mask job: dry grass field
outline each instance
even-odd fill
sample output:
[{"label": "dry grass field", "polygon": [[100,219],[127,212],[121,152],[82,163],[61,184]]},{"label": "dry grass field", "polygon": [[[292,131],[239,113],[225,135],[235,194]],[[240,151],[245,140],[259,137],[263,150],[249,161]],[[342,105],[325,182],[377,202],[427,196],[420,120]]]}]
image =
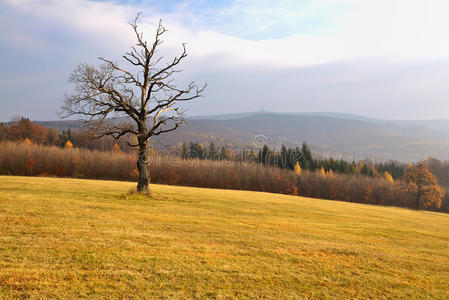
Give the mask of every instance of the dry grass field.
[{"label": "dry grass field", "polygon": [[113,299],[168,298],[230,299],[235,298],[333,298],[337,299],[350,298],[398,298],[409,299],[436,298],[449,299],[449,214],[314,199],[267,193],[152,185],[153,195],[151,199],[128,193],[135,187],[135,183],[68,179],[0,176],[0,298],[96,298]]}]

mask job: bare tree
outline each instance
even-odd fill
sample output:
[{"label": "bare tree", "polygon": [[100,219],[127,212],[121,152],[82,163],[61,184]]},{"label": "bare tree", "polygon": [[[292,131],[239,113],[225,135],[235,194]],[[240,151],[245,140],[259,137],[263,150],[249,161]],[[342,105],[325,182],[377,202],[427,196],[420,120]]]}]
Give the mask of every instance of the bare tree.
[{"label": "bare tree", "polygon": [[176,68],[187,55],[185,44],[182,44],[182,53],[167,62],[157,54],[157,49],[163,42],[161,38],[167,32],[160,20],[156,31],[154,40],[151,45],[143,38],[143,34],[138,27],[139,13],[130,25],[138,42],[123,56],[124,61],[128,66],[127,70],[111,60],[100,57],[101,63],[98,68],[87,64],[81,64],[74,70],[69,79],[75,86],[74,93],[65,97],[61,115],[67,117],[75,115],[80,116],[83,121],[89,124],[89,130],[93,137],[111,136],[117,140],[122,136],[133,135],[137,137],[135,144],[127,143],[132,147],[139,148],[137,165],[139,176],[137,188],[138,192],[147,192],[150,179],[150,174],[148,166],[148,151],[151,137],[175,130],[184,122],[184,114],[178,106],[180,102],[190,101],[200,97],[207,85],[198,86],[192,81],[187,87],[179,88],[173,83],[175,74],[182,71]]}]

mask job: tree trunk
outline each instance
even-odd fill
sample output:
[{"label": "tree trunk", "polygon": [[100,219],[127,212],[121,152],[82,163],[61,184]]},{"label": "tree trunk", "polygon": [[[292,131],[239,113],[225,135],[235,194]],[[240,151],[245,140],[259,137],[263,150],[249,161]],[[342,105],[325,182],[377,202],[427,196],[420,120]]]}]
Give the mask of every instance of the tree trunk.
[{"label": "tree trunk", "polygon": [[139,173],[139,177],[138,181],[137,190],[140,193],[147,193],[148,191],[149,184],[150,180],[150,174],[148,166],[148,142],[144,141],[146,142],[140,144],[139,152],[138,157],[137,166]]},{"label": "tree trunk", "polygon": [[420,204],[420,200],[422,191],[421,189],[421,185],[418,181],[417,190],[417,196],[416,209],[419,210]]},{"label": "tree trunk", "polygon": [[419,210],[420,202],[420,195],[418,193],[417,197],[416,208],[416,210]]}]

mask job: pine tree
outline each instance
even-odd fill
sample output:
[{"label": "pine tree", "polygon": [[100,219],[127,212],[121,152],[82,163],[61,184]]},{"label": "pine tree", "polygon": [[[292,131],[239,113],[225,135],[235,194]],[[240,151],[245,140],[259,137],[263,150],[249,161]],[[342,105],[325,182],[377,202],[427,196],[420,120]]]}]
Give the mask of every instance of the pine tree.
[{"label": "pine tree", "polygon": [[200,159],[204,160],[205,158],[204,154],[204,150],[203,150],[204,148],[202,143],[200,144],[197,143],[198,153]]},{"label": "pine tree", "polygon": [[187,146],[185,142],[183,142],[182,147],[182,159],[185,159],[187,154]]},{"label": "pine tree", "polygon": [[226,152],[226,148],[223,146],[222,145],[220,158],[221,160],[228,159],[227,153]]},{"label": "pine tree", "polygon": [[197,143],[190,142],[189,146],[189,150],[188,154],[189,158],[197,158],[202,159],[204,158],[203,155],[202,145],[196,142]]},{"label": "pine tree", "polygon": [[269,149],[267,145],[264,145],[262,149],[259,153],[259,163],[263,164],[267,164],[269,163],[268,160]]},{"label": "pine tree", "polygon": [[215,160],[219,157],[218,156],[217,148],[214,143],[215,142],[211,142],[208,149],[208,159]]},{"label": "pine tree", "polygon": [[290,158],[290,156],[288,152],[292,151],[291,150],[286,148],[285,145],[282,145],[280,155],[280,167],[283,169],[288,167],[290,163],[290,161],[288,161]]},{"label": "pine tree", "polygon": [[312,154],[308,147],[308,146],[305,142],[302,144],[301,153],[301,162],[302,166],[306,169],[312,169],[313,167],[313,161]]}]

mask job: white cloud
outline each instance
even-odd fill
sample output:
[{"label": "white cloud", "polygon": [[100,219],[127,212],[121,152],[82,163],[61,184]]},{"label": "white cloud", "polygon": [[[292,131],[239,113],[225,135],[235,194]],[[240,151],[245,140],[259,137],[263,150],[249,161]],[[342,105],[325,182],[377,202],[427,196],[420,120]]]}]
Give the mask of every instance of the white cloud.
[{"label": "white cloud", "polygon": [[[256,63],[289,66],[311,65],[337,61],[374,57],[396,60],[408,60],[445,59],[449,57],[449,39],[445,38],[449,20],[445,14],[449,9],[449,2],[438,0],[320,0],[313,3],[322,10],[323,3],[345,3],[353,8],[339,11],[341,24],[338,31],[324,30],[318,34],[308,33],[299,33],[276,39],[250,40],[209,30],[190,30],[175,22],[171,25],[175,40],[189,40],[192,54],[201,56],[218,54],[231,56],[233,63],[252,64]],[[225,17],[234,12],[249,16],[254,15],[247,22],[229,25],[235,27],[241,26],[240,30],[249,36],[253,32],[260,32],[276,26],[280,19],[288,23],[290,19],[301,18],[301,6],[297,5],[287,8],[291,1],[283,1],[275,7],[275,11],[268,14],[270,4],[266,1],[238,1],[223,12],[217,12],[216,18]],[[313,11],[310,5],[307,1],[305,11]],[[269,20],[274,19],[261,25],[259,21]],[[168,15],[168,22],[175,17]],[[251,26],[257,27],[252,32]],[[181,15],[174,14],[179,19]],[[262,15],[265,10],[267,15]],[[222,31],[234,31],[226,29]]]},{"label": "white cloud", "polygon": [[[432,83],[432,78],[422,78],[433,73],[422,70],[435,69],[439,77],[447,73],[429,63],[413,69],[406,79],[400,76],[410,71],[402,67],[403,63],[415,64],[420,61],[445,61],[449,59],[449,39],[445,38],[449,22],[445,15],[449,8],[449,3],[441,0],[350,0],[278,1],[276,5],[271,1],[250,1],[236,0],[230,7],[209,8],[199,15],[189,9],[192,4],[186,1],[170,12],[161,13],[153,7],[81,0],[4,0],[0,5],[0,13],[3,7],[9,14],[0,16],[0,47],[10,49],[0,55],[0,61],[9,73],[26,73],[42,80],[42,72],[60,73],[59,81],[55,82],[53,103],[56,111],[61,97],[61,90],[70,89],[64,82],[75,65],[83,61],[94,62],[99,54],[118,60],[134,38],[127,24],[140,9],[144,12],[142,23],[147,39],[151,39],[155,24],[161,17],[169,30],[165,44],[166,54],[175,54],[182,42],[188,42],[189,58],[185,67],[187,76],[210,82],[209,103],[196,108],[201,113],[231,111],[234,104],[244,105],[233,111],[257,109],[260,102],[266,102],[269,110],[269,101],[276,96],[291,100],[280,101],[277,110],[318,110],[322,106],[332,110],[357,108],[356,113],[380,116],[393,111],[383,111],[378,102],[404,104],[408,99],[417,103],[428,94],[442,102],[449,90],[441,80]],[[42,95],[48,103],[52,88],[50,84],[42,84]],[[391,66],[378,68],[368,63],[366,57],[375,62],[381,61]],[[386,81],[379,84],[377,77],[389,78],[396,86],[388,85]],[[441,110],[428,108],[427,116],[441,114]],[[0,119],[17,113],[12,106]],[[3,87],[4,93],[15,94],[12,82],[10,88]],[[22,55],[26,57],[17,64],[12,63]],[[278,36],[272,34],[277,30],[286,30]],[[368,99],[363,106],[359,104],[361,98]],[[35,86],[37,92],[36,101],[39,101],[39,86]],[[406,114],[413,114],[413,108],[407,108]],[[317,103],[307,103],[307,99],[315,99]],[[405,117],[404,112],[396,112],[398,116]],[[255,88],[264,92],[254,93]],[[308,30],[300,30],[303,24]]]},{"label": "white cloud", "polygon": [[[324,3],[344,3],[353,5],[352,9],[339,12],[342,22],[341,31],[317,34],[294,34],[281,38],[274,38],[254,41],[209,30],[197,29],[202,24],[197,24],[191,28],[185,26],[194,15],[187,13],[181,14],[179,9],[162,16],[148,9],[144,11],[145,32],[149,35],[154,31],[154,23],[161,16],[170,30],[166,44],[175,47],[182,41],[188,41],[192,56],[199,56],[220,54],[230,56],[234,62],[251,63],[268,63],[286,65],[305,65],[369,57],[380,57],[400,59],[433,59],[449,56],[449,39],[444,38],[449,27],[449,19],[444,15],[449,9],[447,1],[433,0],[322,0],[311,2],[287,1],[280,1],[270,9],[270,1],[246,1],[236,0],[233,5],[216,11],[212,18],[219,19],[235,14],[240,14],[250,18],[241,24],[231,24],[234,28],[238,28],[248,36],[253,32],[262,32],[276,26],[280,21],[290,23],[299,18],[305,18],[304,12],[323,11]],[[140,8],[105,2],[93,2],[85,0],[48,1],[16,0],[7,0],[9,4],[28,13],[58,25],[67,26],[91,38],[107,47],[123,45],[128,46],[132,36],[127,24]],[[183,10],[187,7],[180,5]],[[209,15],[214,12],[209,10]]]}]

